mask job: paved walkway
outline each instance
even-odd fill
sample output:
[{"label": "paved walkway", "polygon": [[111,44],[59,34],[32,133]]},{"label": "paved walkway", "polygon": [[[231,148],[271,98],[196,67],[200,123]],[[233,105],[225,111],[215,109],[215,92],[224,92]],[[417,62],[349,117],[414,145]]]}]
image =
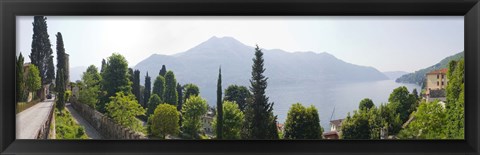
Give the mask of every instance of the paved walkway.
[{"label": "paved walkway", "polygon": [[53,107],[53,102],[54,98],[50,99],[48,99],[43,102],[38,103],[35,105],[17,114],[16,115],[16,138],[19,139],[36,139],[36,137],[39,131],[43,124],[48,120],[48,116],[50,111]]},{"label": "paved walkway", "polygon": [[69,104],[71,103],[67,103],[66,105],[66,109],[70,112],[74,119],[76,123],[85,128],[85,131],[87,135],[90,139],[102,139],[101,134],[89,123]]}]

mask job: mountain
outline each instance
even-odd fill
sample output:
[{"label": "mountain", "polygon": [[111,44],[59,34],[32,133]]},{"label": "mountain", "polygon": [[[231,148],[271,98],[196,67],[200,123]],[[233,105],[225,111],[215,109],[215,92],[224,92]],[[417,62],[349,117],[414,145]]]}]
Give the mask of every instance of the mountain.
[{"label": "mountain", "polygon": [[456,54],[445,58],[438,63],[434,65],[427,68],[421,69],[412,73],[406,74],[396,79],[396,82],[401,83],[407,83],[416,84],[422,86],[423,86],[423,82],[425,81],[425,77],[426,73],[430,72],[434,70],[442,69],[443,68],[447,68],[448,64],[451,60],[456,60],[456,61],[460,60],[464,58],[464,52],[461,52]]},{"label": "mountain", "polygon": [[388,71],[386,72],[381,72],[385,75],[389,78],[389,79],[394,80],[402,76],[403,75],[408,74],[408,72],[402,71]]},{"label": "mountain", "polygon": [[[251,75],[252,58],[254,57],[254,47],[248,46],[231,37],[212,37],[206,41],[184,52],[173,55],[154,54],[134,66],[134,69],[138,69],[141,73],[141,84],[144,84],[144,77],[147,71],[152,78],[152,85],[156,76],[158,75],[162,65],[166,65],[167,70],[172,70],[175,74],[177,81],[181,84],[193,83],[199,86],[201,95],[211,104],[215,103],[216,89],[216,85],[218,74],[218,69],[221,65],[222,71],[222,86],[225,88],[232,84],[248,86]],[[361,66],[348,63],[341,60],[328,53],[300,52],[288,52],[278,49],[266,50],[268,49],[261,49],[264,53],[265,67],[266,68],[265,75],[269,78],[268,81],[269,86],[282,85],[307,85],[313,82],[349,82],[370,81],[385,80],[389,78],[376,69],[372,67]]]}]

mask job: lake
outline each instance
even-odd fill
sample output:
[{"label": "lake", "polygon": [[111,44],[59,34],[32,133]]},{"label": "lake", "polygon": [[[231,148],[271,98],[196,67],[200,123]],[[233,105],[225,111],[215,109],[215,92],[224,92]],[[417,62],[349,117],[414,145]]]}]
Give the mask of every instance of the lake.
[{"label": "lake", "polygon": [[370,98],[377,106],[383,103],[387,103],[389,96],[394,89],[401,86],[406,86],[410,92],[415,88],[420,92],[420,86],[412,84],[397,83],[393,80],[383,80],[383,81],[348,83],[330,83],[296,84],[273,84],[269,85],[266,91],[270,102],[274,102],[274,114],[278,116],[278,122],[283,124],[286,119],[288,111],[292,104],[299,102],[306,106],[314,105],[317,109],[319,113],[321,126],[327,131],[331,130],[329,123],[334,107],[336,108],[332,119],[338,119],[345,118],[349,112],[353,115],[353,111],[358,109],[359,102],[365,98]]}]

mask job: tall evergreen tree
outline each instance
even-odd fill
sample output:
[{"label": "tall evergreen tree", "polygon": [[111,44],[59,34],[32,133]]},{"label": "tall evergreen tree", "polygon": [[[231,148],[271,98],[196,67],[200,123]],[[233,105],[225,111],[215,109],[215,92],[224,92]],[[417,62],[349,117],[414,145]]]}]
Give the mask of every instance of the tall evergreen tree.
[{"label": "tall evergreen tree", "polygon": [[164,65],[162,65],[162,67],[159,73],[159,75],[163,76],[164,78],[167,72],[166,67],[165,65]]},{"label": "tall evergreen tree", "polygon": [[[59,82],[59,85],[57,85],[57,98],[56,107],[59,111],[63,111],[65,107],[65,83],[63,82]],[[57,69],[57,76],[59,80],[60,81],[64,81],[64,73],[63,69]]]},{"label": "tall evergreen tree", "polygon": [[16,102],[19,102],[24,100],[25,85],[24,76],[23,66],[24,62],[24,58],[20,52],[20,54],[16,61],[16,74]]},{"label": "tall evergreen tree", "polygon": [[101,90],[106,92],[101,101],[99,105],[99,109],[101,112],[105,112],[105,105],[111,101],[110,97],[114,96],[118,93],[122,92],[127,95],[131,94],[131,88],[129,79],[128,74],[128,65],[127,61],[124,56],[114,53],[109,57],[108,56],[108,61],[104,71],[102,74]]},{"label": "tall evergreen tree", "polygon": [[176,106],[178,97],[177,88],[176,90],[177,82],[174,74],[172,71],[168,71],[165,75],[165,87],[164,98],[164,102],[169,104],[174,105]]},{"label": "tall evergreen tree", "polygon": [[[58,76],[60,75],[57,75],[57,79],[56,77],[55,83],[57,87],[57,91],[61,90],[60,89],[59,86],[61,86],[66,87],[61,89],[67,90],[66,89],[68,82],[65,80],[68,79],[68,75],[65,74],[66,68],[68,66],[66,60],[65,61],[66,55],[63,40],[62,34],[59,31],[56,35],[57,39],[56,42],[57,58],[57,72],[59,73],[58,71],[61,70],[63,71],[63,76],[65,77],[59,78]],[[61,83],[58,82],[62,82],[65,84],[61,85],[59,84]],[[61,81],[60,79],[61,79],[63,80]]]},{"label": "tall evergreen tree", "polygon": [[153,87],[152,94],[156,94],[160,97],[162,101],[165,101],[164,95],[165,89],[165,80],[163,76],[159,75],[158,75],[154,82]]},{"label": "tall evergreen tree", "polygon": [[221,82],[222,84],[221,73],[221,68],[220,66],[219,71],[217,86],[217,112],[216,127],[216,131],[217,139],[222,139],[223,131],[222,129],[223,125],[223,110],[222,91],[222,87]]},{"label": "tall evergreen tree", "polygon": [[274,103],[269,103],[268,98],[265,94],[265,90],[267,87],[267,79],[269,79],[262,74],[265,72],[264,64],[263,53],[257,44],[255,51],[255,58],[253,58],[252,73],[252,77],[250,80],[250,89],[253,94],[252,99],[252,103],[248,105],[251,110],[247,110],[247,120],[245,121],[249,123],[248,127],[249,129],[248,137],[251,139],[278,139],[278,132],[276,128],[276,116],[273,115],[273,107]]},{"label": "tall evergreen tree", "polygon": [[47,84],[51,83],[54,77],[54,71],[52,51],[48,33],[47,30],[48,27],[46,22],[47,18],[43,16],[34,16],[34,22],[32,23],[33,27],[32,46],[30,57],[31,63],[38,67],[42,81],[42,84]]},{"label": "tall evergreen tree", "polygon": [[141,96],[140,91],[140,72],[139,70],[135,70],[134,72],[133,79],[133,85],[132,89],[133,93],[135,96],[138,102],[140,103]]},{"label": "tall evergreen tree", "polygon": [[104,70],[107,64],[106,63],[105,59],[102,59],[102,63],[100,72],[101,74]]},{"label": "tall evergreen tree", "polygon": [[143,96],[144,94],[144,101],[143,106],[146,107],[148,106],[146,106],[150,97],[151,91],[151,78],[148,74],[148,72],[147,72],[145,77],[145,81],[144,86],[145,84],[145,90]]},{"label": "tall evergreen tree", "polygon": [[177,90],[178,97],[177,102],[177,110],[180,111],[181,111],[181,110],[183,103],[183,86],[181,85],[179,84],[181,83],[177,83],[177,88],[176,86]]},{"label": "tall evergreen tree", "polygon": [[[134,81],[134,73],[132,68],[128,68],[128,73],[129,81],[132,82]],[[132,88],[133,90],[133,85]]]}]

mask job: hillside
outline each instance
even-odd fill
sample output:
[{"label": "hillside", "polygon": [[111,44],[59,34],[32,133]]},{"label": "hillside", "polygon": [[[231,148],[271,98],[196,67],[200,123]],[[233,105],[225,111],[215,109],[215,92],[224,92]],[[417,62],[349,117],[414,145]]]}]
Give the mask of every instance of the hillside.
[{"label": "hillside", "polygon": [[456,54],[445,58],[438,63],[434,65],[427,68],[422,69],[414,72],[415,73],[411,73],[403,75],[397,79],[396,78],[396,82],[401,83],[408,83],[415,84],[419,85],[423,87],[423,83],[425,80],[425,74],[431,71],[436,70],[443,68],[447,68],[448,63],[452,60],[459,60],[464,58],[464,52],[461,52]]}]

